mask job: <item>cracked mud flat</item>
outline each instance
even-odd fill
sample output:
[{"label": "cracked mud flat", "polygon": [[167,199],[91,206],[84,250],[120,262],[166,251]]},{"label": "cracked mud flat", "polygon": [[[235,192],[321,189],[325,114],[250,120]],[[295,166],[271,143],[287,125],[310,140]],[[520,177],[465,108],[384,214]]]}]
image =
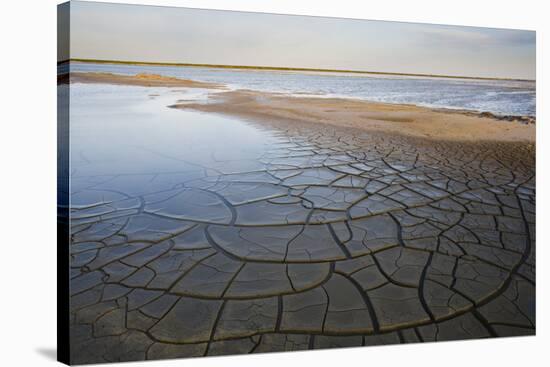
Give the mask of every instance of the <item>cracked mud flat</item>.
[{"label": "cracked mud flat", "polygon": [[182,98],[205,98],[201,90],[75,84],[71,85],[71,351],[73,364],[251,353],[466,339],[535,334],[535,153],[534,144],[485,142],[470,143],[429,141],[312,124],[252,122],[205,113],[175,110],[165,107]]}]

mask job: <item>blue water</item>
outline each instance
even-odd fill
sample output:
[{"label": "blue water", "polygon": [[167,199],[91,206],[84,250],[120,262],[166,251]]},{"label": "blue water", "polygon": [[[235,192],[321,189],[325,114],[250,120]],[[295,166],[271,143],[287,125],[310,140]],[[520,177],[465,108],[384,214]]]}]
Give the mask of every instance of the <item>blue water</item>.
[{"label": "blue water", "polygon": [[408,77],[302,72],[261,71],[194,67],[149,66],[137,65],[99,64],[72,62],[69,69],[74,72],[107,72],[128,75],[140,73],[151,73],[174,77],[210,82],[222,83],[233,89],[247,89],[324,97],[335,97],[361,99],[370,101],[390,103],[407,104],[439,108],[462,109],[483,112],[489,112],[499,115],[536,116],[536,96],[535,81],[511,81]]}]

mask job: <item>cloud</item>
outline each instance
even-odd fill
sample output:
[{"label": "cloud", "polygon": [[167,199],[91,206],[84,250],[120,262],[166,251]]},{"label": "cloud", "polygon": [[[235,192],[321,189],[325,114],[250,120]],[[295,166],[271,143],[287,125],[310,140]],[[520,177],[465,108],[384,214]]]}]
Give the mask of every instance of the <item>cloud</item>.
[{"label": "cloud", "polygon": [[473,50],[490,47],[511,47],[529,45],[534,45],[535,41],[535,32],[530,31],[508,30],[500,29],[462,28],[439,26],[426,27],[419,32],[422,43],[433,47],[450,47]]}]

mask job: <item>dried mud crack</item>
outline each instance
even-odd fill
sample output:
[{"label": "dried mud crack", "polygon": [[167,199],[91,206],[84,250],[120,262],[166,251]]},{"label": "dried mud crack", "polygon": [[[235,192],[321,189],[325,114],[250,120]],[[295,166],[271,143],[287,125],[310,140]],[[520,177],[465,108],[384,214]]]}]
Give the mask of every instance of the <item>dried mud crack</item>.
[{"label": "dried mud crack", "polygon": [[[73,363],[120,361],[403,343],[535,334],[535,153],[533,144],[485,142],[440,142],[325,127],[279,123],[257,127],[275,130],[279,140],[256,162],[260,169],[226,172],[219,168],[190,165],[192,173],[179,176],[156,172],[139,176],[92,176],[80,178],[71,211],[71,334]],[[127,180],[147,183],[142,191],[126,192],[119,190]],[[85,192],[87,200],[79,203],[78,199]]]}]

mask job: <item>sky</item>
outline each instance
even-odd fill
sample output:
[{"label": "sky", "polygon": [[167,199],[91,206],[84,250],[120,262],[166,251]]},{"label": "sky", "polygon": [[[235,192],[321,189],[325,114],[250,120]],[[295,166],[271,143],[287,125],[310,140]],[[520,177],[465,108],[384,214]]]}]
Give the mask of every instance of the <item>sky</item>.
[{"label": "sky", "polygon": [[314,68],[487,77],[535,79],[536,40],[535,32],[529,31],[377,21],[208,10],[182,8],[71,1],[71,32],[70,47],[71,58],[159,62]]}]

